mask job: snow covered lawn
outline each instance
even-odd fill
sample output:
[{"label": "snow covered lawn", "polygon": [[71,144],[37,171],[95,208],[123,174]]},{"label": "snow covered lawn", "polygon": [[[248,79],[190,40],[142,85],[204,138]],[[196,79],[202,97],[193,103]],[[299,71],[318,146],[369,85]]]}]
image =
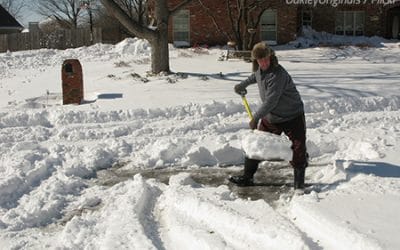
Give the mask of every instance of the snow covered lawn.
[{"label": "snow covered lawn", "polygon": [[[171,67],[175,74],[151,76],[145,73],[149,68],[149,48],[145,41],[128,39],[116,45],[97,45],[64,51],[42,50],[0,54],[0,249],[306,249],[399,249],[400,212],[400,44],[392,42],[381,47],[361,48],[353,47],[296,49],[287,45],[276,48],[279,61],[292,75],[305,102],[309,153],[312,161],[306,173],[307,195],[295,196],[287,188],[274,200],[246,199],[224,180],[218,185],[197,183],[187,170],[220,168],[238,172],[242,168],[244,149],[250,154],[290,159],[290,142],[286,139],[248,130],[247,116],[240,99],[233,91],[233,86],[250,74],[251,65],[240,60],[219,61],[224,49],[171,49]],[[83,65],[85,104],[62,106],[61,81],[61,63],[68,58],[78,58]],[[140,174],[124,177],[108,175],[109,184],[98,182],[102,174],[117,171],[133,172],[153,171],[153,175],[164,169],[175,170],[166,185],[158,178],[146,178]],[[285,171],[283,187],[292,184],[291,170],[286,163],[263,162],[262,171],[276,171],[276,163]],[[248,100],[253,110],[260,103],[255,85],[248,89]],[[271,187],[261,185],[257,190],[269,192]]]}]

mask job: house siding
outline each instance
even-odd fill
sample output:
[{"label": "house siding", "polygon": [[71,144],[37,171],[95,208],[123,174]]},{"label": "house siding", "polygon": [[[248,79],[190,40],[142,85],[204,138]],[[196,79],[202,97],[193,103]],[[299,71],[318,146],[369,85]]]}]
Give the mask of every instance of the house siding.
[{"label": "house siding", "polygon": [[[194,3],[188,5],[187,9],[189,10],[190,14],[190,43],[192,46],[194,45],[209,44],[207,45],[226,44],[227,39],[225,35],[221,34],[216,28],[213,23],[212,19],[205,9],[198,3],[194,2]],[[204,3],[209,9],[213,11],[213,16],[215,17],[216,23],[226,32],[230,32],[227,30],[231,30],[229,21],[227,15],[226,8],[225,11],[222,7],[223,5],[221,1],[208,1],[204,1]],[[173,27],[172,16],[169,20],[169,41],[172,42],[173,40]],[[180,1],[168,1],[173,6]]]},{"label": "house siding", "polygon": [[364,11],[365,15],[365,26],[364,35],[369,36],[377,35],[380,36],[384,36],[386,32],[385,25],[383,25],[385,22],[383,7],[372,5],[367,4],[365,5],[340,5],[336,7],[324,6],[317,7],[312,10],[313,14],[312,28],[319,32],[323,31],[334,34],[335,32],[335,27],[336,11]]},{"label": "house siding", "polygon": [[[232,30],[231,23],[228,16],[228,12],[224,1],[207,0],[203,0],[204,5],[210,10],[211,10],[216,22],[222,31],[220,33],[215,26],[212,18],[208,12],[199,3],[195,1],[186,7],[190,12],[190,43],[192,46],[205,44],[210,45],[226,45],[229,40],[234,38],[234,34]],[[277,43],[279,44],[286,43],[295,39],[296,39],[298,31],[297,18],[297,7],[286,5],[284,1],[275,0],[273,1],[266,1],[266,4],[269,9],[273,9],[277,11]],[[169,21],[169,41],[173,43],[173,27],[172,16]],[[255,42],[260,41],[260,36],[259,27],[257,27]],[[173,0],[169,1],[169,6],[174,6],[181,1],[179,0]],[[230,35],[222,34],[226,32]],[[231,4],[235,4],[234,0]]]},{"label": "house siding", "polygon": [[[400,1],[398,1],[398,2],[392,5],[388,6],[385,7],[383,13],[383,25],[385,28],[385,37],[392,38],[392,29],[393,19],[396,15],[399,20],[400,18]],[[394,38],[400,39],[400,33]]]},{"label": "house siding", "polygon": [[287,43],[296,39],[299,31],[298,21],[297,14],[297,8],[291,7],[292,8],[283,8],[288,6],[286,4],[285,6],[278,8],[277,12],[278,20],[277,24],[278,32],[278,37],[277,42],[278,44],[282,44]]},{"label": "house siding", "polygon": [[[287,5],[286,1],[276,0],[265,1],[266,6],[277,11],[277,44],[283,44],[295,40],[301,32],[302,22],[301,17],[302,9],[308,8],[312,10],[312,28],[319,32],[323,31],[334,34],[335,30],[336,11],[365,11],[364,33],[365,36],[375,36],[390,37],[392,15],[388,15],[388,11],[396,6],[400,6],[400,1],[394,5],[369,4],[341,5],[334,7],[327,5],[317,5],[316,7],[304,5]],[[205,10],[196,0],[185,8],[190,11],[190,46],[203,44],[212,45],[225,45],[229,40],[234,39],[234,35],[228,15],[225,1],[203,0],[202,2],[209,10]],[[173,25],[171,16],[169,23],[169,41],[173,43]],[[211,11],[222,32],[217,30],[209,13]],[[257,26],[254,43],[260,41],[260,30]],[[181,0],[170,0],[169,5],[174,6],[181,2]],[[232,5],[237,2],[232,0]],[[229,33],[229,38],[225,33]]]}]

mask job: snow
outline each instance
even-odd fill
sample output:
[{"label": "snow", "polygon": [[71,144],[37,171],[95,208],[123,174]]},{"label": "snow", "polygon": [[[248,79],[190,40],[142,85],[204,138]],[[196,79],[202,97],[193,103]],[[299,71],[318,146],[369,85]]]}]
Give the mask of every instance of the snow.
[{"label": "snow", "polygon": [[[399,240],[393,237],[393,233],[399,230],[399,226],[400,219],[396,212],[400,208],[398,200],[398,186],[395,184],[400,172],[396,170],[397,173],[383,178],[375,171],[376,176],[370,175],[357,175],[350,177],[348,175],[346,180],[334,190],[327,192],[310,194],[306,199],[299,199],[291,204],[291,215],[297,219],[295,223],[305,230],[311,237],[319,238],[331,249],[343,248],[346,249],[396,249],[399,245]],[[328,237],[335,234],[335,237]],[[382,168],[386,168],[383,164]],[[391,166],[396,168],[399,166]]]},{"label": "snow", "polygon": [[387,40],[380,37],[374,36],[370,37],[360,36],[355,37],[351,36],[335,35],[330,33],[324,32],[317,32],[308,26],[303,26],[302,31],[302,36],[295,40],[289,43],[290,44],[296,47],[310,47],[322,45],[327,46],[327,45],[332,46],[354,45],[363,46],[379,47],[383,47]]},{"label": "snow", "polygon": [[[369,44],[369,46],[313,47],[328,35],[311,32],[289,45],[275,47],[280,62],[291,74],[305,102],[307,129],[307,143],[311,163],[306,173],[307,193],[300,196],[292,195],[292,190],[279,193],[277,201],[240,198],[241,189],[233,188],[225,180],[215,185],[202,184],[184,170],[219,170],[222,174],[241,171],[244,154],[250,157],[285,161],[279,162],[263,162],[260,168],[274,170],[276,165],[291,174],[287,161],[291,158],[290,143],[286,138],[248,129],[248,117],[239,96],[233,92],[233,86],[250,74],[251,65],[237,59],[219,60],[226,50],[221,48],[170,49],[172,75],[152,75],[147,73],[150,66],[150,50],[147,42],[136,39],[127,39],[116,45],[97,44],[93,46],[61,51],[45,50],[0,53],[0,233],[1,249],[317,249],[399,249],[400,243],[396,233],[400,231],[400,157],[400,105],[399,82],[400,43],[379,38],[358,38],[349,42],[339,37],[330,40],[338,44]],[[83,66],[85,102],[81,105],[62,105],[61,68],[63,60],[78,58]],[[141,171],[152,171],[156,177],[162,170],[175,171],[166,183],[159,178],[145,178]],[[255,85],[248,88],[247,98],[253,111],[260,102]],[[261,186],[258,192],[268,192],[268,187]],[[120,172],[133,174],[121,177]],[[105,175],[108,182],[99,180]]]}]

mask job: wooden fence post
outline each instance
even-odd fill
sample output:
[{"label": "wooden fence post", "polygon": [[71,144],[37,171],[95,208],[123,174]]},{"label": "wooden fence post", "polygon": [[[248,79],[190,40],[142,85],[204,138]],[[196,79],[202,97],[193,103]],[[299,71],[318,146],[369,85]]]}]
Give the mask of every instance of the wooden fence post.
[{"label": "wooden fence post", "polygon": [[8,44],[7,35],[0,35],[0,52],[6,52],[8,48]]}]

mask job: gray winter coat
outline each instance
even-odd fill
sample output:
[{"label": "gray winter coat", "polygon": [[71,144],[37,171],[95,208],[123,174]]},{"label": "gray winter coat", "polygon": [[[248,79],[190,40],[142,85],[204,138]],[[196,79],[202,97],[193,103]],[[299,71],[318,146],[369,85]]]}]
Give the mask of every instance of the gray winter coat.
[{"label": "gray winter coat", "polygon": [[295,86],[291,77],[285,69],[280,64],[275,67],[270,67],[266,72],[259,69],[246,79],[239,84],[245,88],[250,85],[256,83],[258,84],[259,91],[262,102],[261,106],[258,109],[254,116],[255,121],[257,122],[262,118],[266,118],[271,123],[281,123],[295,118],[303,113],[304,113],[304,106],[300,95]]}]

